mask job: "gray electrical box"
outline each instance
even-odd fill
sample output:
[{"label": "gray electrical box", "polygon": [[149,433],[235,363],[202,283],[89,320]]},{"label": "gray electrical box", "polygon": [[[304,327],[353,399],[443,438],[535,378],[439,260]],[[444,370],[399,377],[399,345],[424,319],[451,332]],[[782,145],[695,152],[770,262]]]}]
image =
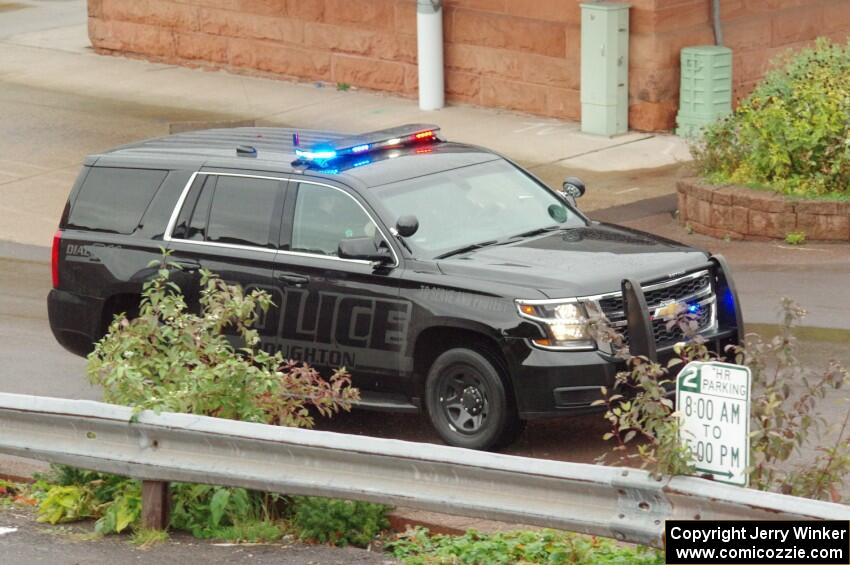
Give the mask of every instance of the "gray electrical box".
[{"label": "gray electrical box", "polygon": [[581,3],[581,78],[582,132],[610,136],[627,133],[628,126],[629,4],[608,2]]}]

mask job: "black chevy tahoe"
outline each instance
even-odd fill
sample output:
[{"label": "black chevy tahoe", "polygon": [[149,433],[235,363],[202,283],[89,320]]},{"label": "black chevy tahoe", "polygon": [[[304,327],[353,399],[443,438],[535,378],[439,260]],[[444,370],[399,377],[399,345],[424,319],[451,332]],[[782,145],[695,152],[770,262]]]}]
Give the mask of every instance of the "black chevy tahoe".
[{"label": "black chevy tahoe", "polygon": [[201,267],[220,274],[225,280],[270,291],[276,306],[261,322],[262,346],[322,369],[347,366],[362,394],[362,406],[377,409],[425,412],[447,444],[474,448],[493,448],[511,442],[528,419],[565,415],[587,410],[622,365],[605,344],[597,344],[587,332],[587,310],[601,311],[624,333],[633,352],[666,359],[683,335],[667,328],[658,311],[675,301],[699,315],[699,330],[715,350],[737,341],[743,327],[733,285],[722,258],[637,231],[591,221],[575,208],[574,199],[585,191],[578,179],[568,179],[562,190],[553,190],[506,158],[485,149],[441,140],[435,126],[412,125],[350,137],[335,133],[271,128],[246,128],[185,133],[141,142],[88,157],[67,202],[53,245],[53,287],[48,298],[50,324],[57,340],[70,351],[84,356],[102,336],[115,313],[135,309],[151,262],[165,246],[183,268],[174,275],[189,295]]}]

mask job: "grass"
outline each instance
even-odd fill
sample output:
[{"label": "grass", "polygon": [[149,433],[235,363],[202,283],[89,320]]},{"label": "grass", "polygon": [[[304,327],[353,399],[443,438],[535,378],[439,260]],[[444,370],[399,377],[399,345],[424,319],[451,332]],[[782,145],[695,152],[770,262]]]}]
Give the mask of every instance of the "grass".
[{"label": "grass", "polygon": [[283,536],[283,529],[276,523],[271,521],[261,520],[259,521],[249,521],[230,526],[223,526],[212,529],[203,536],[205,539],[215,539],[237,543],[241,542],[250,543],[265,543],[277,541]]},{"label": "grass", "polygon": [[167,531],[143,528],[134,531],[130,538],[130,543],[135,546],[141,549],[146,549],[165,542],[171,539]]}]

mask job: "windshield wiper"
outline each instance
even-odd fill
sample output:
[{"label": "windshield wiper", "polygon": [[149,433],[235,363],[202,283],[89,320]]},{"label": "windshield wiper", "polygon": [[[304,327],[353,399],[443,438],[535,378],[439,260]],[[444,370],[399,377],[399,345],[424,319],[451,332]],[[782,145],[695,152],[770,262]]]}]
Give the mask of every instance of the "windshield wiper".
[{"label": "windshield wiper", "polygon": [[484,247],[496,244],[499,242],[496,240],[490,240],[483,242],[469,245],[465,246],[446,252],[435,257],[435,259],[442,259],[450,257],[456,255],[464,253]]},{"label": "windshield wiper", "polygon": [[540,228],[514,235],[506,239],[505,242],[518,240],[523,238],[530,237],[544,233],[554,231],[563,228],[557,225],[543,228]]}]

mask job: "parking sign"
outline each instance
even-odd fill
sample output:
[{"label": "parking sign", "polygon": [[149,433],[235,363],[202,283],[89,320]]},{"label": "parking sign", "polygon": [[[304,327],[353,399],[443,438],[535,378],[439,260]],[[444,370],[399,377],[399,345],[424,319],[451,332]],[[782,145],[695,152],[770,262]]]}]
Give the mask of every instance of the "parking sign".
[{"label": "parking sign", "polygon": [[681,415],[680,440],[692,451],[696,464],[696,470],[701,474],[710,474],[716,481],[745,486],[749,483],[746,469],[749,463],[749,431],[751,374],[748,367],[718,362],[690,362],[682,369],[677,378],[677,410]]}]

